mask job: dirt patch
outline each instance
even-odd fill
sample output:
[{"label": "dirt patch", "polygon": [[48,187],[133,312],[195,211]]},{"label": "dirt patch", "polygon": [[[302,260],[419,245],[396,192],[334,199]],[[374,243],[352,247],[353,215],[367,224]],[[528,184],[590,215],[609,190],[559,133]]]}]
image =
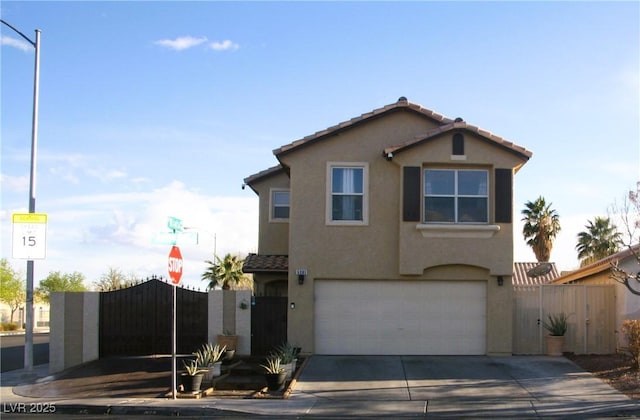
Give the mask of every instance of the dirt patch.
[{"label": "dirt patch", "polygon": [[568,355],[567,357],[582,368],[626,395],[631,399],[640,400],[640,372],[637,366],[632,366],[632,358],[623,354],[613,354],[611,355]]}]

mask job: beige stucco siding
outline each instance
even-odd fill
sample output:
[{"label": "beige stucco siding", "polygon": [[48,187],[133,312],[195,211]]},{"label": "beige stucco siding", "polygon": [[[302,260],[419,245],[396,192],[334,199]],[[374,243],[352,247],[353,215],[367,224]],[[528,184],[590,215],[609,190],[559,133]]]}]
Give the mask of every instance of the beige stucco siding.
[{"label": "beige stucco siding", "polygon": [[[490,223],[493,223],[493,168],[513,169],[522,165],[522,158],[487,141],[465,133],[465,161],[451,159],[451,134],[404,150],[390,161],[381,156],[384,148],[411,140],[435,125],[429,120],[408,112],[398,112],[356,127],[279,157],[290,169],[291,206],[292,210],[289,234],[289,300],[296,303],[296,310],[290,310],[288,321],[289,340],[302,347],[304,352],[314,352],[314,279],[419,280],[429,279],[426,269],[441,267],[438,279],[469,280],[465,270],[473,271],[472,280],[487,281],[487,352],[491,354],[511,354],[511,274],[513,270],[513,224],[499,224],[499,230],[490,238],[425,238],[414,222],[402,222],[402,166],[479,167],[488,169],[490,179]],[[362,226],[335,226],[326,223],[327,189],[327,165],[331,162],[356,162],[366,164],[368,172],[368,223]],[[304,285],[298,285],[295,274],[296,269],[306,269],[308,273]],[[504,286],[497,286],[496,275],[505,275]]]},{"label": "beige stucco siding", "polygon": [[280,221],[274,222],[270,221],[271,192],[273,189],[284,190],[289,189],[289,179],[285,172],[283,171],[251,184],[253,189],[259,194],[259,226],[258,253],[268,255],[286,255],[288,252],[288,239],[289,223]]}]

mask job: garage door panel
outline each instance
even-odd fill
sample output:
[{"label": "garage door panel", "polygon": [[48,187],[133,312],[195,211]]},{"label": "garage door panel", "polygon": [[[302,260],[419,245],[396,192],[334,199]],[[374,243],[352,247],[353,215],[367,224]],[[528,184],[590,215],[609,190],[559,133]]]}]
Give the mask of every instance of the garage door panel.
[{"label": "garage door panel", "polygon": [[315,309],[316,353],[323,354],[486,354],[486,281],[368,281],[346,280],[342,281],[315,281]]}]

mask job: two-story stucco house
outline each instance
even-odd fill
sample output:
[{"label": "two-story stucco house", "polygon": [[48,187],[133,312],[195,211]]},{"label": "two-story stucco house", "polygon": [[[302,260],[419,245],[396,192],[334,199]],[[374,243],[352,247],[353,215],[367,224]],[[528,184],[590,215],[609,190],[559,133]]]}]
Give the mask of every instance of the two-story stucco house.
[{"label": "two-story stucco house", "polygon": [[248,256],[244,271],[253,272],[258,294],[288,295],[288,339],[305,353],[378,355],[383,354],[477,354],[510,355],[512,348],[513,198],[513,176],[529,159],[532,152],[459,119],[449,119],[401,97],[397,102],[372,111],[276,149],[274,153],[280,164],[244,180],[260,197],[259,252]]}]

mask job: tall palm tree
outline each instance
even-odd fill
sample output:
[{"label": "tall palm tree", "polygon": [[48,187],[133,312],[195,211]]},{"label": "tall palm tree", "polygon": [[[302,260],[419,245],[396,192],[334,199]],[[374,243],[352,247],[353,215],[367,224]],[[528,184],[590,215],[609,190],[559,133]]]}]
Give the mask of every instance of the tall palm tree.
[{"label": "tall palm tree", "polygon": [[207,268],[200,278],[204,281],[208,281],[207,289],[210,290],[218,286],[224,290],[228,290],[239,284],[245,277],[243,271],[242,273],[243,261],[237,256],[233,256],[230,254],[226,254],[223,259],[215,255],[215,262],[208,260],[204,262],[208,264]]},{"label": "tall palm tree", "polygon": [[525,208],[521,212],[524,216],[521,220],[525,222],[523,229],[523,234],[527,244],[531,247],[536,257],[538,262],[548,262],[550,258],[553,242],[557,234],[561,229],[559,221],[559,215],[555,210],[551,208],[551,203],[547,204],[544,198],[541,196],[533,202],[529,201],[525,203]]},{"label": "tall palm tree", "polygon": [[585,226],[588,231],[583,231],[578,234],[578,241],[576,248],[582,267],[620,251],[622,243],[621,234],[617,231],[617,227],[613,225],[608,217],[595,217],[594,221],[589,221]]}]

